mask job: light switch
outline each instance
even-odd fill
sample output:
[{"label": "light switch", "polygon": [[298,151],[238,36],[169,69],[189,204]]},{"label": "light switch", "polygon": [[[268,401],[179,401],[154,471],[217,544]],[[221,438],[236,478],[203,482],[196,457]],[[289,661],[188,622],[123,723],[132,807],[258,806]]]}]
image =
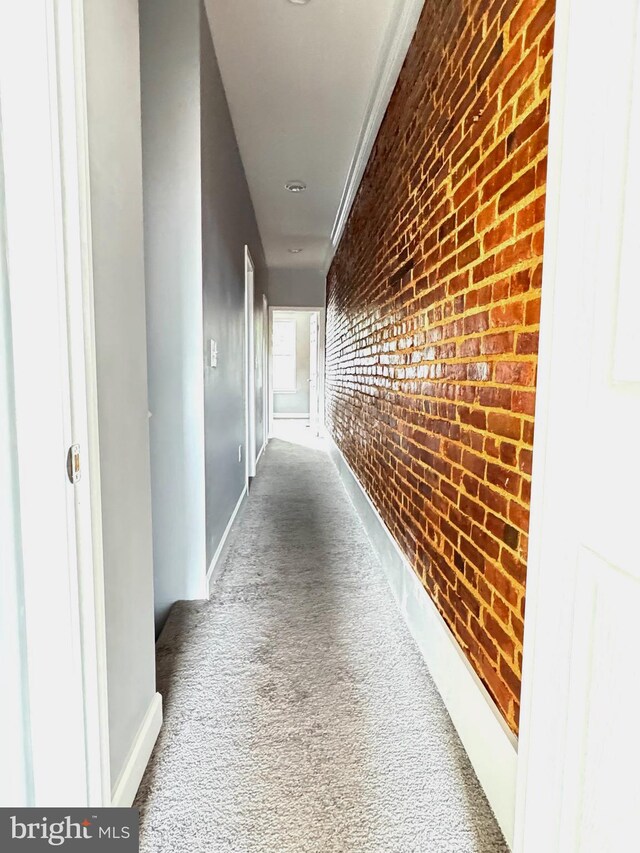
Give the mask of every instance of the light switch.
[{"label": "light switch", "polygon": [[217,342],[212,339],[210,341],[210,367],[213,368],[217,367],[218,353]]}]

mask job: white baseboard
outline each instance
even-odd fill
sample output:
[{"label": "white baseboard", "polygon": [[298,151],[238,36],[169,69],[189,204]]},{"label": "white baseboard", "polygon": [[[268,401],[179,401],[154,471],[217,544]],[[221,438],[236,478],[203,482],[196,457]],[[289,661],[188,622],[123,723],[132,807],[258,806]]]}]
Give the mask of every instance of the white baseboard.
[{"label": "white baseboard", "polygon": [[440,693],[509,846],[513,844],[517,761],[517,739],[506,725],[496,705],[472,668],[450,630],[381,518],[372,502],[332,438],[327,436],[329,450],[347,492],[380,559],[396,602],[424,658],[431,675]]},{"label": "white baseboard", "polygon": [[211,579],[224,551],[232,526],[247,496],[246,486],[242,491],[213,556],[206,575],[207,592],[206,597],[209,598],[209,587]]},{"label": "white baseboard", "polygon": [[115,807],[131,807],[134,801],[138,789],[162,725],[162,698],[159,693],[155,693],[136,736],[123,768],[113,789],[111,805]]},{"label": "white baseboard", "polygon": [[256,459],[256,469],[265,450],[267,446],[269,438],[266,438],[260,450]]}]

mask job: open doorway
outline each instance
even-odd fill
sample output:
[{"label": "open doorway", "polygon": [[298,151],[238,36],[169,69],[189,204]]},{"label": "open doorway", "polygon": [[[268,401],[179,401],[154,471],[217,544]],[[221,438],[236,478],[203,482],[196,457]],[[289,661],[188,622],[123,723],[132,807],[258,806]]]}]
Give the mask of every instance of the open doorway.
[{"label": "open doorway", "polygon": [[272,308],[270,312],[271,370],[270,397],[270,435],[295,434],[302,438],[306,436],[316,438],[320,433],[322,425],[322,386],[323,340],[322,308]]}]

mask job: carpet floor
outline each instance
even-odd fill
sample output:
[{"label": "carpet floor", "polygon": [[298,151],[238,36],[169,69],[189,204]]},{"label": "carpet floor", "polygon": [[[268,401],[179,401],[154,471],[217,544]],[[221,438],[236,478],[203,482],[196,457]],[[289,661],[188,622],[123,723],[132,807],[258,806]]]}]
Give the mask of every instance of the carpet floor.
[{"label": "carpet floor", "polygon": [[208,601],[175,604],[158,644],[158,687],[164,698],[164,725],[136,800],[141,810],[141,853],[429,853],[507,853],[505,842],[439,695],[395,605],[374,552],[326,452],[275,439],[268,446]]}]

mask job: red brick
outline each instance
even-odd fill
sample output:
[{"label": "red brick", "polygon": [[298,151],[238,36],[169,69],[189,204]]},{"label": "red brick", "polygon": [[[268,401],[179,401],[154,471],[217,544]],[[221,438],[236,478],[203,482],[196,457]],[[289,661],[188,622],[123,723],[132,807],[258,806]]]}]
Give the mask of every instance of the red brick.
[{"label": "red brick", "polygon": [[538,332],[531,332],[527,333],[522,333],[518,335],[516,345],[516,354],[537,354],[538,350],[539,337]]},{"label": "red brick", "polygon": [[512,392],[510,388],[502,387],[484,387],[479,390],[479,401],[481,405],[486,407],[506,409],[508,410],[512,409]]},{"label": "red brick", "polygon": [[533,16],[540,4],[538,0],[522,0],[524,1],[516,5],[516,8],[509,25],[509,38],[513,39],[518,33]]},{"label": "red brick", "polygon": [[513,239],[515,220],[515,216],[511,215],[506,219],[502,221],[485,233],[483,240],[483,250],[486,252],[504,243]]},{"label": "red brick", "polygon": [[533,415],[535,410],[535,392],[531,391],[513,390],[511,399],[512,411],[529,415]]},{"label": "red brick", "polygon": [[528,532],[529,524],[529,509],[520,505],[513,501],[509,505],[509,518],[512,523],[524,532]]},{"label": "red brick", "polygon": [[538,297],[527,302],[525,314],[525,322],[527,326],[539,324],[540,319],[540,300]]},{"label": "red brick", "polygon": [[481,338],[481,352],[484,354],[499,354],[510,353],[513,351],[514,337],[512,332],[501,332],[503,333],[490,334]]},{"label": "red brick", "polygon": [[510,438],[519,441],[521,437],[522,427],[520,419],[516,417],[506,414],[491,412],[488,416],[488,429],[495,434]]},{"label": "red brick", "polygon": [[[521,301],[498,305],[490,310],[490,325],[493,327],[522,325],[524,314],[524,305]],[[518,335],[518,340],[523,336]]]},{"label": "red brick", "polygon": [[535,376],[535,364],[532,362],[500,362],[496,364],[495,373],[495,381],[500,384],[505,384],[513,386],[526,386],[534,384]]},{"label": "red brick", "polygon": [[532,193],[536,187],[536,169],[531,167],[528,171],[521,175],[500,194],[498,201],[498,209],[499,213],[506,211]]}]

